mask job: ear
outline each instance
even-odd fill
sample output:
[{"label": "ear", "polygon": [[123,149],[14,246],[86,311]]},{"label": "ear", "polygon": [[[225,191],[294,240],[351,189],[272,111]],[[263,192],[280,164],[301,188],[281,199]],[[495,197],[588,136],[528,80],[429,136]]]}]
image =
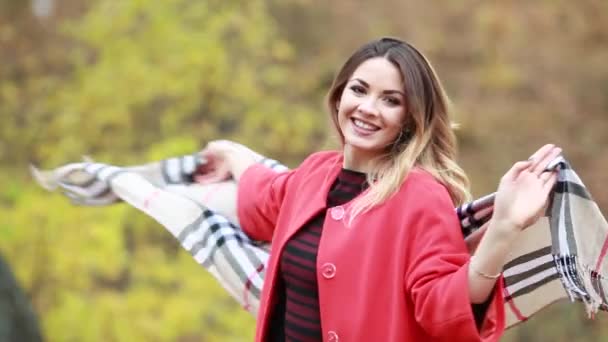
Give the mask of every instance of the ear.
[{"label": "ear", "polygon": [[340,105],[340,101],[338,101],[340,100],[336,101],[335,105],[336,109],[336,111],[339,111]]}]

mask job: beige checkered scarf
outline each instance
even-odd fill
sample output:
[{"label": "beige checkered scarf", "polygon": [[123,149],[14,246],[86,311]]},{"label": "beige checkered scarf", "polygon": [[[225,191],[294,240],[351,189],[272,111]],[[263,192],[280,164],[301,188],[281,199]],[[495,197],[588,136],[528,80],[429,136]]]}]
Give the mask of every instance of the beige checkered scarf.
[{"label": "beige checkered scarf", "polygon": [[[140,166],[122,168],[88,161],[66,165],[50,171],[42,171],[32,168],[32,173],[40,185],[49,190],[59,189],[77,205],[106,205],[123,201],[151,216],[175,236],[183,247],[222,284],[225,289],[248,311],[256,315],[268,259],[268,246],[249,239],[240,229],[233,209],[225,208],[220,204],[236,200],[223,198],[215,203],[209,191],[235,195],[234,183],[220,183],[212,190],[193,182],[193,175],[204,162],[195,154],[165,160]],[[608,250],[608,225],[584,185],[565,159],[559,157],[546,167],[558,170],[558,182],[553,191],[547,213],[535,225],[525,230],[515,246],[503,271],[505,309],[508,328],[524,321],[555,301],[566,298],[583,302],[591,316],[599,309],[608,310],[608,304],[606,295],[608,266],[604,261]],[[454,209],[460,219],[463,237],[467,239],[479,234],[484,223],[491,219],[494,193]],[[278,172],[288,169],[272,159],[262,159],[261,163]]]}]

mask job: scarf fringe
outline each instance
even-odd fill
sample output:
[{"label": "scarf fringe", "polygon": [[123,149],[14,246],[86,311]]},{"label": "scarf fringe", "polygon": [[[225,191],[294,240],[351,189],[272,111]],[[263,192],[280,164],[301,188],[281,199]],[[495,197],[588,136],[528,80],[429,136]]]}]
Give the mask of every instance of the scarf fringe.
[{"label": "scarf fringe", "polygon": [[580,259],[573,255],[560,255],[554,257],[554,261],[559,274],[560,274],[560,279],[571,301],[580,301],[584,303],[588,318],[593,319],[599,310],[606,307],[602,294],[598,293],[597,288],[592,282],[594,279],[598,281],[601,288],[608,284],[603,276],[595,272],[588,266],[580,262]]}]

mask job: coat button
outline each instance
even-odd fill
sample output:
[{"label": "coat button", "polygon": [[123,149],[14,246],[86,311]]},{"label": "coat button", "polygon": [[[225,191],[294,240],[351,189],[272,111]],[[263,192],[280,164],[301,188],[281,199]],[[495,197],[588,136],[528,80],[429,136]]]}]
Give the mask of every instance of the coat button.
[{"label": "coat button", "polygon": [[344,217],[345,211],[344,207],[340,206],[337,206],[331,209],[331,215],[332,219],[336,220],[340,220]]},{"label": "coat button", "polygon": [[339,337],[337,333],[333,331],[329,331],[327,337],[328,335],[328,342],[337,342],[339,341]]},{"label": "coat button", "polygon": [[336,268],[334,264],[330,263],[326,263],[322,265],[322,271],[321,269],[322,275],[323,277],[327,279],[331,279],[335,276],[336,272]]}]

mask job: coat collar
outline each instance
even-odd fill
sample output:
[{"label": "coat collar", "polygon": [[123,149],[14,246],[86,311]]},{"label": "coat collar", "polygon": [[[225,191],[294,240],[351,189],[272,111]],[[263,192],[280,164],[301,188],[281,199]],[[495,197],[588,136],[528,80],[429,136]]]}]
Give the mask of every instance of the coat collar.
[{"label": "coat collar", "polygon": [[301,181],[298,182],[297,196],[307,199],[294,215],[293,219],[287,228],[287,232],[283,236],[284,241],[286,241],[301,228],[314,217],[327,208],[327,196],[331,187],[336,180],[343,166],[343,155],[341,151],[336,151],[334,156],[329,157],[327,162],[322,164],[317,167],[308,168],[302,171],[305,173],[301,175]]}]

